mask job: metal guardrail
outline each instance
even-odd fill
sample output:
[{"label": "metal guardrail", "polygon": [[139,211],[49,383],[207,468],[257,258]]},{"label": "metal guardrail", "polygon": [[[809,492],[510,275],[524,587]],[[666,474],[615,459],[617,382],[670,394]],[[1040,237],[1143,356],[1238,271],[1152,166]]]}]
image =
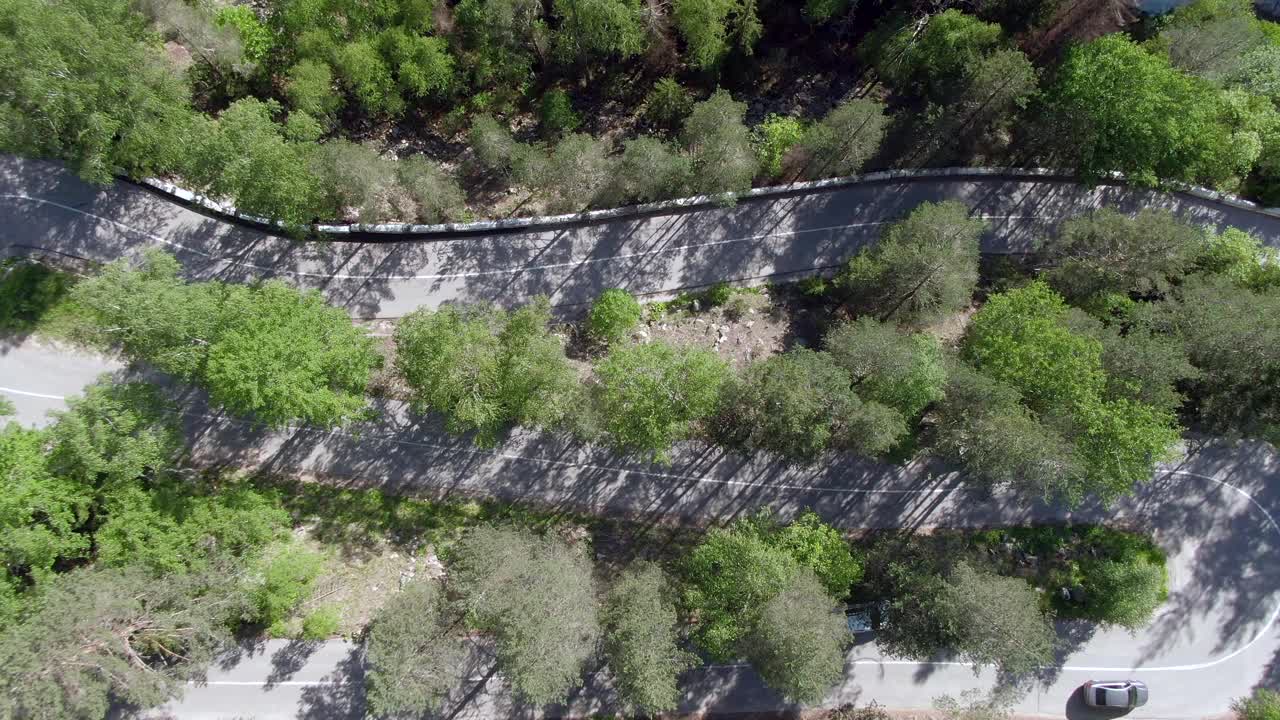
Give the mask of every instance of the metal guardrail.
[{"label": "metal guardrail", "polygon": [[[461,223],[429,224],[395,223],[365,224],[316,224],[310,227],[316,233],[328,235],[375,234],[411,236],[403,239],[444,239],[458,235],[494,231],[551,228],[575,223],[596,222],[642,215],[685,210],[716,205],[722,196],[701,195],[651,203],[577,213]],[[1043,168],[973,167],[952,167],[948,168],[885,171],[777,186],[755,188],[735,196],[740,199],[751,199],[825,190],[866,183],[902,180],[973,177],[1005,177],[1011,179],[1055,178],[1069,181],[1075,176],[1068,172]],[[242,212],[229,203],[221,202],[161,179],[147,178],[140,183],[182,202],[197,206],[216,215],[265,226],[288,229],[282,221]],[[1176,184],[1171,191],[1280,219],[1280,208],[1267,208],[1239,197],[1198,186]],[[1114,173],[1110,181],[1122,185],[1125,179],[1122,173]]]}]

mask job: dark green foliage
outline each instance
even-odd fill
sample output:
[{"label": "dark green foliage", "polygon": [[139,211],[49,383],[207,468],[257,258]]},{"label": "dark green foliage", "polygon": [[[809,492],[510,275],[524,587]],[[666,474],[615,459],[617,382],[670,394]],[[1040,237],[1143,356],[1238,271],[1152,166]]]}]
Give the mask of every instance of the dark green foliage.
[{"label": "dark green foliage", "polygon": [[368,631],[367,652],[368,671],[366,678],[369,709],[375,716],[395,716],[436,711],[441,705],[447,692],[458,685],[465,653],[456,635],[449,632],[450,616],[440,585],[432,581],[417,581],[409,584],[392,596],[374,617]]},{"label": "dark green foliage", "polygon": [[824,22],[846,13],[856,4],[856,0],[806,0],[804,10],[806,17],[814,22]]},{"label": "dark green foliage", "polygon": [[1142,297],[1162,294],[1188,271],[1205,244],[1203,230],[1163,210],[1144,209],[1135,217],[1129,217],[1109,208],[1102,208],[1090,214],[1072,219],[1063,224],[1057,238],[1044,244],[1042,252],[1050,269],[1044,276],[1050,285],[1070,302],[1081,304],[1112,294]]},{"label": "dark green foliage", "polygon": [[1259,293],[1240,288],[1224,276],[1190,280],[1171,298],[1139,314],[1138,324],[1180,339],[1186,349],[1191,362],[1200,372],[1189,388],[1204,423],[1217,432],[1274,438],[1280,438],[1280,395],[1276,391],[1280,368],[1280,297],[1275,290]]},{"label": "dark green foliage", "polygon": [[755,43],[762,34],[762,28],[756,13],[756,0],[674,0],[671,13],[676,28],[684,39],[693,64],[705,70],[717,68],[734,46],[745,54],[751,54]]},{"label": "dark green foliage", "polygon": [[675,441],[691,436],[695,424],[714,413],[721,387],[730,379],[727,365],[711,351],[679,348],[660,342],[648,344],[615,347],[596,367],[597,385],[594,395],[610,442],[620,449],[639,452],[662,460]]},{"label": "dark green foliage", "polygon": [[1103,346],[1102,363],[1107,376],[1106,393],[1107,398],[1123,398],[1142,403],[1167,412],[1176,412],[1186,400],[1177,387],[1198,377],[1199,372],[1189,361],[1187,348],[1180,338],[1154,334],[1143,328],[1133,328],[1123,334],[1113,329],[1103,332],[1100,338]]},{"label": "dark green foliage", "polygon": [[801,572],[763,606],[758,621],[744,642],[744,650],[748,659],[768,685],[794,702],[818,703],[844,676],[844,651],[851,639],[842,608],[824,589],[811,572]]},{"label": "dark green foliage", "polygon": [[728,91],[718,90],[708,99],[695,104],[684,124],[682,139],[692,158],[691,190],[705,194],[737,193],[748,190],[758,168],[757,159],[751,144],[751,134],[743,122],[747,107],[745,103],[734,101]]},{"label": "dark green foliage", "polygon": [[593,304],[587,319],[588,330],[592,337],[607,344],[617,343],[625,339],[639,323],[643,315],[643,308],[634,296],[624,290],[612,288],[604,291]]},{"label": "dark green foliage", "polygon": [[854,99],[838,105],[818,122],[810,126],[800,145],[810,154],[804,175],[811,179],[854,174],[861,170],[865,162],[877,152],[889,122],[883,104],[871,99]]},{"label": "dark green foliage", "polygon": [[230,642],[226,628],[241,608],[234,575],[223,570],[190,575],[155,576],[139,568],[75,570],[50,584],[33,614],[5,632],[0,645],[0,685],[7,689],[0,699],[0,715],[38,720],[92,720],[107,716],[109,708],[123,704],[150,708],[180,694],[185,680],[198,678],[217,653]]},{"label": "dark green foliage", "polygon": [[214,400],[238,412],[251,414],[275,426],[297,420],[323,425],[338,425],[359,415],[364,407],[364,391],[371,371],[382,363],[369,338],[352,325],[346,313],[327,305],[316,291],[299,292],[276,280],[252,287],[209,282],[186,284],[178,278],[178,262],[161,251],[151,251],[137,270],[120,261],[107,267],[101,275],[77,284],[72,295],[86,307],[97,308],[101,327],[116,329],[106,337],[120,344],[129,353],[183,379],[199,383],[207,389]]},{"label": "dark green foliage", "polygon": [[454,548],[449,577],[464,606],[478,628],[495,634],[499,666],[520,698],[537,705],[563,701],[571,689],[581,684],[584,665],[591,656],[600,633],[590,559],[583,548],[570,547],[557,538],[537,536],[524,531],[479,526],[466,534]]},{"label": "dark green foliage", "polygon": [[465,51],[460,66],[470,71],[473,82],[480,85],[503,84],[517,85],[528,81],[532,66],[532,54],[547,43],[547,30],[543,17],[544,7],[541,0],[461,0],[454,8],[454,16]]},{"label": "dark green foliage", "polygon": [[0,145],[5,151],[65,159],[84,179],[105,184],[120,170],[139,176],[173,171],[183,165],[193,114],[188,105],[188,89],[168,67],[158,47],[148,41],[143,19],[131,12],[127,0],[70,0],[58,3],[5,0],[0,5],[0,87],[6,88],[0,106]]},{"label": "dark green foliage", "polygon": [[570,96],[562,89],[551,89],[543,95],[539,107],[540,128],[543,134],[550,138],[557,138],[578,128],[581,123],[579,116],[574,112]]},{"label": "dark green foliage", "polygon": [[645,24],[645,10],[640,0],[554,0],[554,12],[561,20],[555,38],[564,57],[573,60],[587,60],[594,56],[608,56],[631,57],[643,51],[647,43]]},{"label": "dark green foliage", "polygon": [[865,317],[835,328],[823,340],[824,347],[835,363],[846,371],[861,397],[895,409],[908,419],[914,419],[931,403],[941,398],[947,377],[941,346],[934,336],[926,334],[906,334],[889,325]]},{"label": "dark green foliage", "polygon": [[816,461],[826,450],[849,448],[868,455],[880,454],[896,444],[906,434],[906,424],[901,414],[876,402],[863,402],[853,390],[850,376],[828,354],[805,349],[797,349],[771,357],[751,365],[742,378],[728,385],[721,402],[718,431],[722,440],[749,450],[765,450],[804,462]]},{"label": "dark green foliage", "polygon": [[985,22],[955,9],[949,9],[930,17],[920,33],[913,23],[901,29],[881,48],[875,65],[883,77],[900,90],[925,94],[938,101],[947,99],[953,94],[960,78],[986,54],[996,49],[1003,42],[1000,25]]},{"label": "dark green foliage", "polygon": [[649,121],[665,129],[671,129],[679,126],[690,112],[693,104],[688,90],[682,87],[674,77],[665,77],[656,82],[644,100],[644,112]]},{"label": "dark green foliage", "polygon": [[602,617],[605,627],[604,651],[610,668],[618,679],[619,691],[624,701],[645,714],[671,711],[676,708],[681,696],[677,682],[678,674],[697,663],[695,657],[681,649],[676,608],[670,597],[671,589],[660,567],[654,564],[640,563],[625,572],[610,589]]},{"label": "dark green foliage", "polygon": [[904,219],[890,226],[879,242],[864,249],[850,260],[835,281],[845,293],[851,306],[860,313],[873,314],[884,320],[893,319],[917,321],[954,312],[968,305],[977,282],[979,239],[986,226],[984,220],[969,217],[968,209],[957,201],[923,203]]},{"label": "dark green foliage", "polygon": [[0,262],[0,331],[27,331],[33,328],[47,310],[64,297],[70,284],[68,275],[58,272],[39,262],[21,259]]},{"label": "dark green foliage", "polygon": [[561,423],[575,403],[577,379],[564,354],[561,341],[549,332],[550,307],[544,300],[508,313],[494,308],[447,306],[435,311],[419,310],[403,318],[396,328],[396,368],[413,391],[413,403],[419,411],[432,410],[443,414],[451,432],[477,432],[476,442],[491,445],[505,429],[516,423],[554,427]]}]

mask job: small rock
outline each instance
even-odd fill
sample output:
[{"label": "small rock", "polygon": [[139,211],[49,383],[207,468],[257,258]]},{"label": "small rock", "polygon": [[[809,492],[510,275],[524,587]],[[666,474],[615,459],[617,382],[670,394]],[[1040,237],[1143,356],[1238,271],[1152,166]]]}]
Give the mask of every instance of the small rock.
[{"label": "small rock", "polygon": [[745,327],[749,329],[753,327],[754,325],[754,321],[752,320],[745,323]]},{"label": "small rock", "polygon": [[693,300],[691,305],[693,312],[697,312],[701,310],[700,302],[697,300]]},{"label": "small rock", "polygon": [[637,331],[633,334],[633,338],[637,340],[642,341],[648,340],[650,336],[648,332],[642,329]]},{"label": "small rock", "polygon": [[741,346],[743,343],[743,338],[739,337],[735,339],[736,345]]}]

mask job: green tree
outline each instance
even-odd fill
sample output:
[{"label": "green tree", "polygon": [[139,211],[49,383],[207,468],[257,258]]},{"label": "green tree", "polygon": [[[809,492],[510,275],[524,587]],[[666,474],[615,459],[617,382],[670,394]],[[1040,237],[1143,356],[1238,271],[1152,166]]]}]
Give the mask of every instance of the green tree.
[{"label": "green tree", "polygon": [[1091,617],[1104,623],[1117,625],[1133,631],[1149,623],[1156,609],[1167,596],[1167,581],[1164,563],[1156,563],[1141,554],[1120,560],[1105,559],[1089,561],[1082,569],[1086,608]]},{"label": "green tree", "polygon": [[876,60],[876,69],[896,88],[910,92],[923,93],[938,101],[944,101],[953,94],[962,75],[1002,43],[1002,30],[998,24],[986,22],[953,8],[929,17],[922,31],[918,32],[913,23],[897,31],[881,49]]},{"label": "green tree", "polygon": [[745,655],[768,685],[794,702],[817,703],[844,677],[844,651],[851,639],[841,605],[830,596],[812,573],[802,571],[761,608],[759,620],[744,642]]},{"label": "green tree", "polygon": [[834,108],[819,121],[808,128],[800,146],[810,154],[805,175],[811,179],[855,174],[860,171],[865,163],[876,153],[884,137],[889,121],[883,104],[874,100],[861,98],[844,102]]},{"label": "green tree", "polygon": [[486,171],[504,176],[512,170],[513,159],[517,153],[519,144],[512,136],[509,128],[489,115],[480,115],[474,119],[469,135],[469,141],[477,162]]},{"label": "green tree", "polygon": [[750,450],[766,450],[803,462],[813,462],[829,449],[850,448],[867,455],[877,455],[896,445],[907,432],[906,423],[900,412],[874,401],[865,402],[854,392],[849,374],[826,353],[800,348],[753,363],[741,378],[727,385],[721,400],[717,431],[723,440]]},{"label": "green tree", "polygon": [[542,55],[548,42],[543,3],[539,0],[461,0],[454,8],[454,15],[462,45],[467,52],[459,66],[469,70],[475,83],[482,85],[495,83],[515,86],[528,81],[532,65],[532,54]]},{"label": "green tree", "polygon": [[548,156],[531,166],[526,178],[519,178],[545,197],[553,211],[579,211],[591,205],[605,190],[611,181],[615,165],[607,141],[578,132],[567,136],[555,144]]},{"label": "green tree", "polygon": [[751,143],[751,134],[743,122],[747,107],[745,103],[734,101],[728,91],[718,90],[710,98],[694,105],[684,124],[682,139],[690,154],[692,165],[690,187],[695,192],[707,194],[731,194],[748,190],[759,165]]},{"label": "green tree", "polygon": [[1196,0],[1176,9],[1161,20],[1159,37],[1152,41],[1152,49],[1167,55],[1172,65],[1187,72],[1213,80],[1218,80],[1239,70],[1243,59],[1249,52],[1265,46],[1267,39],[1257,18],[1251,0]]},{"label": "green tree", "polygon": [[537,705],[563,701],[571,689],[581,683],[584,665],[592,655],[600,632],[590,561],[583,549],[571,547],[556,538],[536,536],[526,531],[482,526],[472,529],[457,543],[449,569],[450,579],[462,599],[461,603],[481,629],[495,633],[499,666],[521,698]]},{"label": "green tree", "polygon": [[375,615],[368,631],[366,688],[370,711],[377,716],[395,716],[433,712],[440,708],[447,692],[458,685],[465,652],[457,636],[449,631],[450,620],[446,600],[438,584],[431,581],[418,581],[409,584],[393,595]]},{"label": "green tree", "polygon": [[605,191],[610,201],[616,203],[631,202],[650,202],[679,196],[689,181],[691,169],[689,157],[683,154],[670,142],[650,135],[624,141],[622,153],[613,169],[612,186]]},{"label": "green tree", "polygon": [[404,103],[389,67],[372,40],[361,40],[344,44],[334,52],[332,62],[339,76],[366,112],[373,114],[399,115],[404,109]]},{"label": "green tree", "polygon": [[934,336],[926,334],[907,334],[867,316],[835,328],[823,340],[824,348],[836,364],[847,372],[858,392],[865,399],[897,409],[905,418],[914,419],[931,403],[941,398],[947,377],[941,345]]},{"label": "green tree", "polygon": [[756,13],[756,0],[673,0],[672,17],[676,28],[684,39],[692,62],[697,67],[708,70],[718,67],[730,50],[735,46],[749,56],[762,33],[762,27]]},{"label": "green tree", "polygon": [[1205,82],[1180,73],[1163,57],[1149,53],[1120,34],[1112,34],[1070,49],[1057,75],[1057,82],[1051,94],[1057,116],[1066,122],[1064,139],[1079,151],[1079,171],[1088,181],[1098,181],[1119,170],[1133,183],[1154,184],[1162,180],[1205,181],[1216,184],[1229,181],[1231,175],[1242,176],[1250,169],[1247,163],[1229,167],[1227,176],[1220,169],[1235,152],[1230,131],[1220,120],[1221,101],[1216,90]]},{"label": "green tree", "polygon": [[1261,291],[1280,286],[1280,254],[1275,249],[1263,245],[1260,238],[1231,226],[1220,233],[1209,232],[1207,243],[1196,259],[1196,269],[1201,272],[1225,276],[1237,284],[1255,291]]},{"label": "green tree", "polygon": [[[39,583],[52,576],[55,563],[85,557],[90,552],[90,537],[79,532],[93,498],[88,489],[69,479],[49,472],[44,451],[45,433],[24,428],[15,423],[8,423],[0,432],[0,483],[5,488],[0,497],[0,567],[5,568],[3,575],[15,591],[29,584]],[[0,612],[0,627],[8,619]]]},{"label": "green tree", "polygon": [[1125,399],[1171,413],[1177,411],[1187,399],[1177,388],[1198,377],[1199,371],[1189,362],[1187,346],[1180,338],[1152,333],[1147,328],[1131,328],[1123,334],[1110,328],[1103,331],[1100,337],[1103,346],[1102,363],[1107,376],[1106,397],[1110,399]]},{"label": "green tree", "polygon": [[1280,376],[1280,296],[1276,291],[1257,293],[1243,289],[1224,277],[1193,278],[1178,289],[1175,297],[1141,310],[1136,323],[1158,333],[1180,338],[1191,362],[1199,372],[1188,389],[1203,423],[1220,433],[1280,439],[1280,396],[1272,379]]},{"label": "green tree", "polygon": [[673,77],[666,77],[658,80],[647,95],[643,105],[645,116],[652,123],[666,129],[674,128],[682,123],[692,109],[692,99],[689,92]]},{"label": "green tree", "polygon": [[131,11],[128,0],[72,0],[57,3],[4,0],[0,8],[0,86],[6,89],[0,105],[0,147],[8,152],[65,159],[85,180],[105,184],[120,170],[139,176],[171,172],[183,167],[194,115],[189,105],[189,90],[172,70],[158,47],[151,41],[142,18]]},{"label": "green tree", "polygon": [[595,338],[607,344],[617,343],[625,339],[640,322],[644,312],[642,307],[635,297],[625,290],[612,288],[604,290],[593,304],[588,314],[587,325],[589,333]]},{"label": "green tree", "polygon": [[539,106],[539,114],[540,128],[543,134],[549,138],[558,138],[577,129],[581,123],[581,119],[573,109],[571,98],[564,90],[556,88],[548,91],[542,96]]},{"label": "green tree", "polygon": [[322,61],[304,59],[290,68],[287,74],[285,93],[292,107],[326,123],[332,123],[335,115],[342,105],[342,99],[333,86],[333,73],[329,65]]},{"label": "green tree", "polygon": [[664,458],[672,443],[691,434],[694,425],[714,413],[721,388],[729,378],[728,366],[712,352],[697,349],[679,348],[663,343],[615,347],[596,367],[598,383],[595,394],[611,442],[620,448]]},{"label": "green tree", "polygon": [[398,160],[395,165],[399,184],[407,196],[403,209],[404,217],[415,219],[419,222],[432,223],[460,220],[465,214],[465,196],[457,181],[446,173],[438,164],[421,154]]},{"label": "green tree", "polygon": [[453,90],[455,80],[455,62],[444,39],[414,34],[402,28],[393,28],[382,35],[383,52],[390,60],[399,88],[405,93],[417,98],[444,98]]},{"label": "green tree", "polygon": [[881,320],[894,319],[916,321],[957,311],[969,304],[978,276],[979,239],[986,227],[986,221],[969,216],[968,209],[959,202],[946,201],[939,203],[923,203],[902,220],[890,225],[879,242],[864,249],[851,259],[837,277],[836,283],[846,294],[851,305],[860,312],[877,315]]},{"label": "green tree", "polygon": [[213,400],[237,413],[252,415],[276,427],[296,420],[322,426],[338,426],[361,415],[365,407],[365,391],[371,372],[383,364],[372,340],[352,324],[344,310],[328,305],[317,291],[299,291],[279,281],[268,281],[243,298],[241,307],[226,309],[235,319],[209,347],[204,382]]},{"label": "green tree", "polygon": [[678,674],[696,663],[696,658],[680,648],[677,610],[670,597],[671,589],[660,567],[649,563],[640,563],[624,572],[610,589],[602,617],[605,627],[604,651],[610,668],[617,677],[620,695],[635,709],[648,715],[675,710],[681,695],[677,682]]},{"label": "green tree", "polygon": [[1203,231],[1166,210],[1144,209],[1132,218],[1109,208],[1101,208],[1090,214],[1067,220],[1053,241],[1044,243],[1041,252],[1050,270],[1044,275],[1050,285],[1072,303],[1081,304],[1111,294],[1146,296],[1161,294],[1188,272],[1204,245]]},{"label": "green tree", "polygon": [[123,704],[150,708],[180,694],[185,681],[198,678],[217,654],[230,640],[226,629],[241,607],[234,576],[224,572],[157,577],[137,568],[74,570],[49,585],[31,616],[7,630],[0,642],[0,685],[7,689],[0,698],[0,715],[41,720],[93,719],[105,717],[111,707]]},{"label": "green tree", "polygon": [[806,0],[804,8],[805,15],[811,22],[825,22],[835,17],[843,15],[856,5],[857,0]]},{"label": "green tree", "polygon": [[741,649],[740,645],[754,627],[765,604],[783,590],[802,570],[801,564],[784,549],[773,544],[758,525],[748,520],[736,523],[728,528],[712,529],[686,560],[684,571],[687,581],[684,592],[684,604],[698,621],[692,634],[696,642],[717,661],[731,660]]},{"label": "green tree", "polygon": [[[1107,502],[1129,492],[1133,486],[1150,480],[1156,464],[1177,459],[1176,446],[1180,439],[1180,430],[1171,414],[1144,404],[1121,399],[1085,403],[1075,408],[1072,420],[1077,429],[1076,446],[1085,467],[1089,490]],[[1078,501],[1082,491],[1067,496]]]},{"label": "green tree", "polygon": [[1016,388],[1031,408],[1039,412],[1071,408],[1078,403],[1100,396],[1106,379],[1101,366],[1102,347],[1098,340],[1071,332],[1064,324],[1067,308],[1062,299],[1043,282],[1037,281],[1025,287],[994,295],[972,319],[963,347],[964,356],[983,372]]},{"label": "green tree", "polygon": [[544,299],[509,313],[487,307],[445,306],[436,311],[418,310],[402,319],[395,333],[397,371],[404,377],[412,392],[412,402],[418,411],[434,410],[444,415],[450,432],[476,432],[478,444],[495,444],[500,433],[512,425],[524,423],[552,427],[559,425],[575,404],[577,376],[567,362],[561,341],[549,332],[550,306]]},{"label": "green tree", "polygon": [[977,570],[966,563],[958,563],[948,579],[946,591],[942,594],[940,611],[950,615],[952,627],[960,628],[959,650],[974,665],[993,664],[1010,675],[1020,675],[1052,661],[1055,636],[1050,616],[1041,611],[1037,591],[1021,578],[1000,576]]},{"label": "green tree", "polygon": [[319,184],[308,165],[311,149],[309,145],[289,142],[285,136],[284,127],[271,119],[282,110],[278,102],[245,98],[233,103],[195,139],[185,176],[195,187],[215,196],[231,199],[241,211],[259,214],[295,226],[309,223],[321,214]]},{"label": "green tree", "polygon": [[554,12],[561,21],[555,37],[565,58],[584,61],[594,56],[617,56],[625,58],[639,54],[646,47],[647,39],[644,24],[644,8],[639,0],[554,0]]},{"label": "green tree", "polygon": [[251,7],[241,5],[222,7],[215,15],[215,25],[233,27],[243,46],[244,59],[252,63],[259,63],[266,60],[274,44],[272,33],[258,18]]},{"label": "green tree", "polygon": [[862,578],[863,572],[862,562],[853,554],[849,543],[838,530],[822,522],[819,516],[813,511],[806,511],[790,523],[776,530],[775,542],[805,567],[811,570],[832,597],[842,598],[848,595],[852,586]]}]

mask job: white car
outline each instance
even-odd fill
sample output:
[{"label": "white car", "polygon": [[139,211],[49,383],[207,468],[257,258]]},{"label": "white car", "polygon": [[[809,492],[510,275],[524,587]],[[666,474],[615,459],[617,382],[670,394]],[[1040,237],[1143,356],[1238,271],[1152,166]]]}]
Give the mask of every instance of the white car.
[{"label": "white car", "polygon": [[1112,681],[1091,681],[1085,683],[1081,689],[1084,701],[1087,706],[1094,707],[1132,709],[1146,704],[1148,697],[1148,689],[1144,682],[1134,680]]}]

